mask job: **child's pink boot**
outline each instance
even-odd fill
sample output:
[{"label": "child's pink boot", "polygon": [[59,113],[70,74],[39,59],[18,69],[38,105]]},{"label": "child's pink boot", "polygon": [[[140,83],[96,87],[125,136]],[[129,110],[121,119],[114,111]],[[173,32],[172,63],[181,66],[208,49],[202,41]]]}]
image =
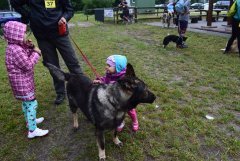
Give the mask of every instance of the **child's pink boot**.
[{"label": "child's pink boot", "polygon": [[137,116],[136,109],[131,109],[133,110],[128,111],[128,115],[131,117],[132,121],[132,129],[134,132],[138,131],[139,127]]}]

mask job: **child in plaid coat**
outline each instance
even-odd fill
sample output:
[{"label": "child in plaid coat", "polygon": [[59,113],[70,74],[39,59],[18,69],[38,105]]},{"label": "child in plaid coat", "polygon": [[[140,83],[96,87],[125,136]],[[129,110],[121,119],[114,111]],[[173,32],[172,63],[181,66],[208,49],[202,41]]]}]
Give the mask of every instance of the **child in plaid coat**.
[{"label": "child in plaid coat", "polygon": [[41,123],[44,119],[43,117],[36,119],[36,109],[38,104],[35,97],[34,76],[34,67],[40,58],[41,52],[38,48],[33,45],[31,41],[26,39],[26,34],[27,26],[22,23],[14,21],[10,21],[5,24],[3,29],[4,31],[4,37],[7,41],[6,54],[5,62],[8,74],[10,84],[15,98],[22,101],[22,110],[24,114],[28,129],[28,138],[32,138],[48,134],[48,130],[44,130],[37,128],[37,123]]}]

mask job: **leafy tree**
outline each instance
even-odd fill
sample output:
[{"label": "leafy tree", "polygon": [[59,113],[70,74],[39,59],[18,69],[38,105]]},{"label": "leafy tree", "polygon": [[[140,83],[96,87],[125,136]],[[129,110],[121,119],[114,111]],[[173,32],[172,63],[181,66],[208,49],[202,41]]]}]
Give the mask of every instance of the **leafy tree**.
[{"label": "leafy tree", "polygon": [[0,10],[9,10],[8,1],[6,0],[0,0]]},{"label": "leafy tree", "polygon": [[83,10],[84,5],[82,1],[83,0],[71,0],[74,10],[77,11]]},{"label": "leafy tree", "polygon": [[82,0],[82,1],[84,5],[84,9],[88,9],[101,8],[108,7],[112,7],[112,3],[113,4],[115,0]]},{"label": "leafy tree", "polygon": [[121,0],[115,0],[115,2],[111,5],[114,7],[116,7],[120,4]]},{"label": "leafy tree", "polygon": [[155,0],[155,4],[163,4],[168,3],[168,0]]}]

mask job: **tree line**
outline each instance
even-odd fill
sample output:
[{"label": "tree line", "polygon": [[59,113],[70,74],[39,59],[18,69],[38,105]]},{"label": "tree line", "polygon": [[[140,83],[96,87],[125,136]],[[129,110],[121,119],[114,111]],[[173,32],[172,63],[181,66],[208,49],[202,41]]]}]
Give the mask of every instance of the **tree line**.
[{"label": "tree line", "polygon": [[[99,8],[110,7],[115,7],[119,4],[121,0],[71,0],[73,6],[75,11],[81,11],[87,9]],[[11,1],[9,0],[0,0],[0,10],[7,10],[11,9],[9,7],[8,1]],[[169,0],[155,0],[155,4],[168,3]],[[193,3],[198,1],[200,0],[192,0],[191,2]],[[176,1],[178,0],[173,0]]]},{"label": "tree line", "polygon": [[[81,11],[85,9],[100,8],[107,7],[111,7],[116,4],[120,2],[120,0],[71,0],[73,6],[75,11]],[[9,4],[7,3],[11,0],[0,0],[0,10],[9,10],[10,8]]]}]

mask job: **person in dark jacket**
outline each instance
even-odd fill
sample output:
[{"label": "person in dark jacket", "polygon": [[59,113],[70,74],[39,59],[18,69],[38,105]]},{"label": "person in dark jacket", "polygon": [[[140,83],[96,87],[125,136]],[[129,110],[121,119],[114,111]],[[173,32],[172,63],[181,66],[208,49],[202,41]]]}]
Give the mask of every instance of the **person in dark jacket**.
[{"label": "person in dark jacket", "polygon": [[[24,22],[30,22],[30,27],[36,39],[43,56],[43,63],[50,63],[60,68],[58,55],[57,51],[59,52],[68,68],[71,73],[78,74],[82,74],[82,71],[77,59],[75,53],[68,36],[69,31],[68,30],[67,22],[72,18],[74,14],[72,5],[70,0],[10,0],[11,4],[14,9],[22,15]],[[55,89],[57,96],[55,102],[56,105],[60,104],[64,101],[65,97],[65,85],[63,81],[60,81],[52,75]]]},{"label": "person in dark jacket", "polygon": [[227,44],[226,48],[225,49],[224,54],[228,53],[232,45],[234,40],[237,38],[238,46],[239,58],[240,56],[240,0],[236,0],[237,8],[236,12],[233,16],[232,19],[232,32],[231,36],[228,41]]}]

